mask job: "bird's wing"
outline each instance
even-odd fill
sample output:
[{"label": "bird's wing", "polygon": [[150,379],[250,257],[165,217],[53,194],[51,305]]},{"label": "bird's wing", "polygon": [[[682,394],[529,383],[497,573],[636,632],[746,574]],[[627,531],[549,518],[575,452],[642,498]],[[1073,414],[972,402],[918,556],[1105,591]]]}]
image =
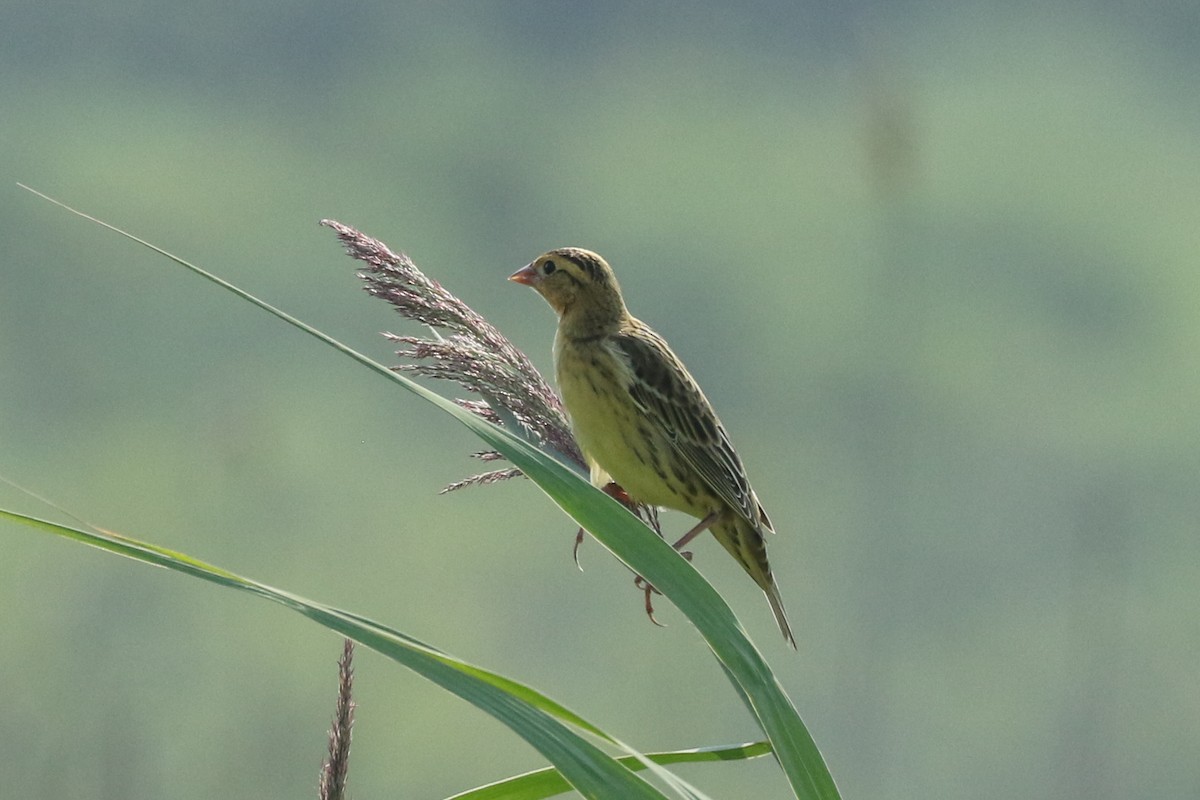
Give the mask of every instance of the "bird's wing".
[{"label": "bird's wing", "polygon": [[676,451],[716,496],[756,525],[770,525],[749,484],[744,468],[715,412],[690,374],[661,337],[644,325],[612,337],[618,353],[629,363],[633,379],[628,387],[631,397],[651,422],[666,432]]}]

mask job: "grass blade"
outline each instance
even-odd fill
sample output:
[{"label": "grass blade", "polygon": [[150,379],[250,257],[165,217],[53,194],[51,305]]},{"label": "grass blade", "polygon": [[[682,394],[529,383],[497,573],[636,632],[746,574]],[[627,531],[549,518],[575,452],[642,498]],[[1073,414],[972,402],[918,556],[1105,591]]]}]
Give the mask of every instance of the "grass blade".
[{"label": "grass blade", "polygon": [[[284,606],[403,665],[467,701],[501,721],[541,752],[584,797],[665,800],[666,796],[566,726],[572,725],[632,752],[618,740],[532,688],[453,657],[404,634],[356,614],[337,609],[232,573],[187,555],[107,531],[90,532],[0,508],[0,517],[145,563],[182,573],[228,588],[244,591]],[[683,787],[682,797],[703,797],[666,770],[656,770],[658,776]],[[638,754],[629,757],[646,764],[645,757]]]},{"label": "grass blade", "polygon": [[[552,768],[543,768],[453,795],[445,800],[541,800],[570,791],[571,787],[558,771]],[[645,759],[659,765],[737,760],[756,758],[771,752],[770,745],[764,741],[749,744],[643,754]],[[631,756],[625,756],[617,759],[631,770],[645,769],[645,763]]]},{"label": "grass blade", "polygon": [[525,473],[562,509],[635,572],[649,581],[697,627],[772,743],[777,758],[798,797],[808,800],[832,800],[841,796],[816,745],[788,696],[722,597],[686,560],[618,503],[577,474],[519,436],[487,422],[324,333],[217,276],[123,230],[78,211],[33,189],[20,185],[40,197],[150,249],[279,318],[450,414]]}]

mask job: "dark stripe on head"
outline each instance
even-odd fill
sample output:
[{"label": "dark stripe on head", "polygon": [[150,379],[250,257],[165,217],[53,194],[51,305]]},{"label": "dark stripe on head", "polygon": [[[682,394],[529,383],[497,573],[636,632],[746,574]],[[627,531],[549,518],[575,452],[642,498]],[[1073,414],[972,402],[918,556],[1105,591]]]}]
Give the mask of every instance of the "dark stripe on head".
[{"label": "dark stripe on head", "polygon": [[593,281],[601,280],[606,272],[604,264],[596,254],[579,248],[562,248],[552,252],[570,261],[577,266]]}]

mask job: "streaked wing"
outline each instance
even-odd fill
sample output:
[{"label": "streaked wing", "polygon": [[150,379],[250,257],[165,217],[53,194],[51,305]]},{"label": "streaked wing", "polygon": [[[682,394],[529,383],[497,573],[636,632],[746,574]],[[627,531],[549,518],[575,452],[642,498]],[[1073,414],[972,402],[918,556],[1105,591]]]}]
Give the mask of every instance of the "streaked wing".
[{"label": "streaked wing", "polygon": [[718,418],[696,383],[662,338],[639,322],[634,330],[615,335],[612,340],[621,353],[627,358],[636,379],[629,387],[630,394],[648,418],[666,432],[676,451],[715,495],[754,524],[759,524],[761,509],[754,498],[743,466]]}]

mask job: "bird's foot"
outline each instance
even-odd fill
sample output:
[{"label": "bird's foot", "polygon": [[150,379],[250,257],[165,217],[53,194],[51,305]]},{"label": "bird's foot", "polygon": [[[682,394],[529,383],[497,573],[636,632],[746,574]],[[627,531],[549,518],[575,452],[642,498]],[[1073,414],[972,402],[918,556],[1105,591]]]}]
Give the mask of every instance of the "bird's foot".
[{"label": "bird's foot", "polygon": [[636,576],[634,582],[636,587],[644,593],[644,605],[647,616],[652,623],[659,627],[667,627],[656,619],[653,606],[652,595],[657,594],[661,594],[656,588],[641,576]]},{"label": "bird's foot", "polygon": [[[644,604],[646,613],[651,622],[659,627],[668,627],[664,624],[659,622],[655,617],[654,612],[652,596],[656,594],[661,595],[661,592],[642,576],[639,575],[635,577],[635,586],[644,593]],[[680,555],[690,563],[694,554],[690,551],[680,551]]]},{"label": "bird's foot", "polygon": [[[601,489],[606,493],[633,511],[636,507],[626,491],[615,482],[610,482]],[[585,536],[585,532],[584,528],[580,527],[577,532],[573,550],[573,559],[578,569],[583,570],[579,560],[579,550]]]},{"label": "bird's foot", "polygon": [[573,549],[573,556],[576,567],[582,572],[582,567],[579,560],[579,550],[585,536],[585,532],[584,528],[580,527],[577,532]]}]

